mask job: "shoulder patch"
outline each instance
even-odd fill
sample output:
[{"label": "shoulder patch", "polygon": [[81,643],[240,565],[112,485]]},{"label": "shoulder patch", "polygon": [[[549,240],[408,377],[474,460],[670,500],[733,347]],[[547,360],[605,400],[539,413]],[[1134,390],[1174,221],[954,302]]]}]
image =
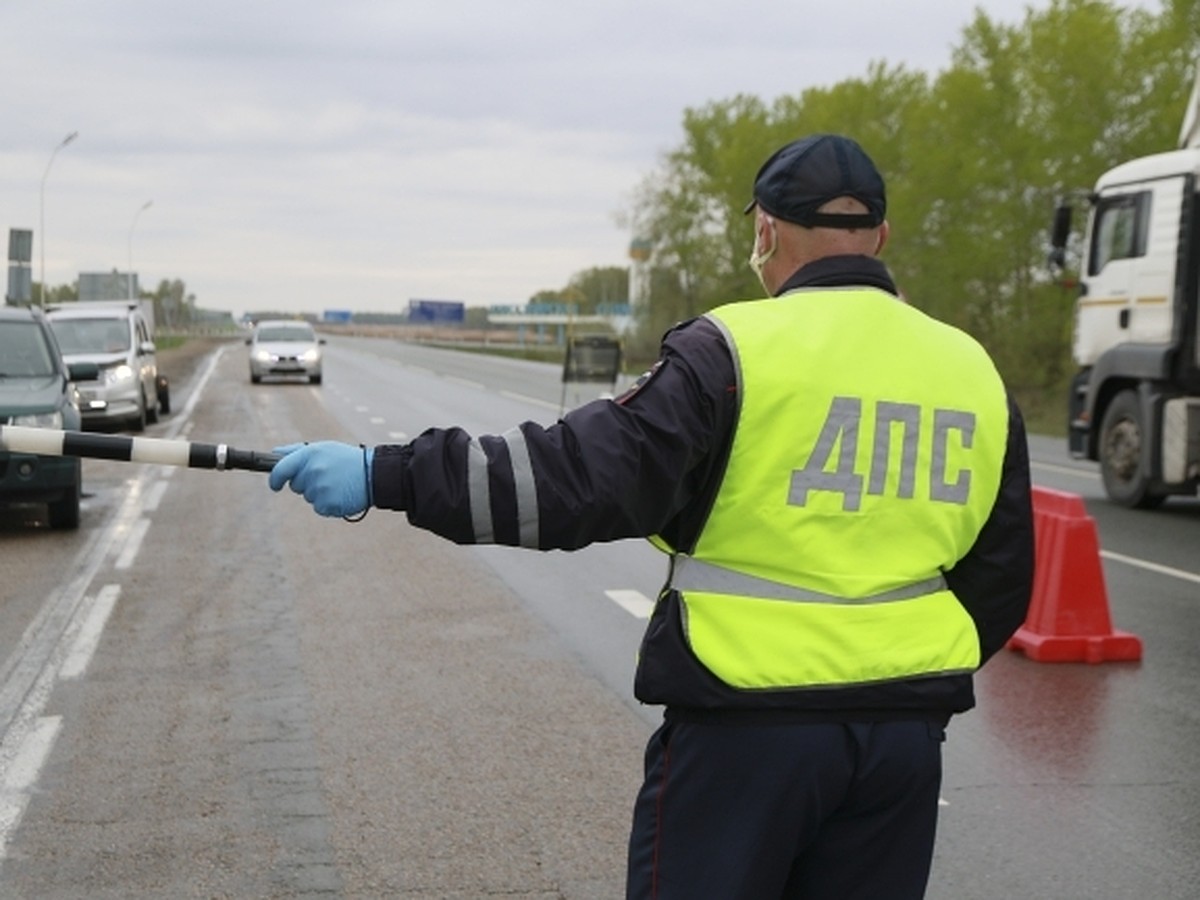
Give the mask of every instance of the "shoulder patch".
[{"label": "shoulder patch", "polygon": [[648,384],[652,381],[663,367],[665,360],[659,358],[650,369],[645,372],[622,394],[615,398],[614,402],[623,405],[627,403],[643,389]]}]

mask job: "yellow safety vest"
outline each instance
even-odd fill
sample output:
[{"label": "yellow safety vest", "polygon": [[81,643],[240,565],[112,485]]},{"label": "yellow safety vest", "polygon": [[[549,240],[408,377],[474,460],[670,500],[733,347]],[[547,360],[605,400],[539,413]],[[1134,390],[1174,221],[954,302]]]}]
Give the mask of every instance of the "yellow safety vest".
[{"label": "yellow safety vest", "polygon": [[740,407],[730,457],[713,506],[691,555],[673,554],[670,583],[682,598],[686,640],[698,659],[727,685],[748,690],[840,687],[970,671],[980,664],[976,627],[942,577],[973,545],[997,498],[1007,440],[1008,412],[1005,389],[987,353],[970,337],[878,289],[805,289],[775,299],[728,304],[709,313],[734,352]]}]

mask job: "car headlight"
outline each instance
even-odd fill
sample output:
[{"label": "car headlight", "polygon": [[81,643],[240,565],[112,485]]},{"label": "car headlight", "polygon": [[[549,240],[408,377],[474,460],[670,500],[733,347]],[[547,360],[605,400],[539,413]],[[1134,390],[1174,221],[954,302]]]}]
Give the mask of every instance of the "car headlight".
[{"label": "car headlight", "polygon": [[45,413],[18,415],[13,417],[12,424],[22,426],[55,429],[62,429],[64,422],[61,412],[54,411]]},{"label": "car headlight", "polygon": [[272,354],[265,350],[259,350],[255,352],[255,359],[261,362],[268,362],[272,361]]},{"label": "car headlight", "polygon": [[304,352],[300,358],[305,362],[316,362],[320,357],[320,353],[317,349],[313,348]]},{"label": "car headlight", "polygon": [[127,364],[122,364],[109,369],[105,370],[104,376],[106,384],[112,384],[132,380],[134,376],[133,369]]}]

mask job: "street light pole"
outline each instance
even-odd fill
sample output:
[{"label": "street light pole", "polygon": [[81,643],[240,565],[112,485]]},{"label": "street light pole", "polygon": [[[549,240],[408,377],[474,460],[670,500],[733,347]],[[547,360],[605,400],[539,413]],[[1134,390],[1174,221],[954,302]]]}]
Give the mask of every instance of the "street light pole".
[{"label": "street light pole", "polygon": [[78,136],[78,131],[73,131],[67,135],[55,148],[51,155],[41,180],[39,200],[40,212],[39,236],[40,260],[39,306],[45,307],[45,247],[46,243],[44,202],[46,181],[55,158],[59,151],[75,140]]},{"label": "street light pole", "polygon": [[133,243],[133,234],[138,220],[141,214],[152,205],[153,200],[148,200],[140,207],[134,215],[129,231],[128,240],[128,268],[127,273],[128,299],[132,301],[136,299],[134,290],[133,255],[132,249]]}]

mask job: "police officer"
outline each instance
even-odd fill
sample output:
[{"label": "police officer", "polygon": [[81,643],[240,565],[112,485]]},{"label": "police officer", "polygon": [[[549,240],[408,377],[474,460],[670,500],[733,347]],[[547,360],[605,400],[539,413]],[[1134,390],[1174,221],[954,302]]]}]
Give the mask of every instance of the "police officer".
[{"label": "police officer", "polygon": [[623,397],[586,404],[546,429],[528,421],[500,435],[474,437],[457,428],[428,430],[409,444],[362,449],[334,442],[289,446],[269,477],[274,491],[288,483],[323,515],[353,516],[373,506],[404,511],[410,522],[456,541],[566,550],[596,542],[645,535],[669,555],[668,573],[640,649],[634,692],[642,702],[665,705],[664,722],[650,740],[630,838],[627,893],[631,899],[918,898],[926,891],[934,843],[944,730],[952,715],[973,707],[972,675],[1024,621],[1032,585],[1033,551],[1029,471],[1022,419],[986,353],[974,340],[905,303],[878,255],[888,238],[884,181],[862,147],[844,136],[819,134],[784,145],[763,164],[753,185],[754,244],[750,260],[768,297],[719,307],[668,332],[655,366]]}]

